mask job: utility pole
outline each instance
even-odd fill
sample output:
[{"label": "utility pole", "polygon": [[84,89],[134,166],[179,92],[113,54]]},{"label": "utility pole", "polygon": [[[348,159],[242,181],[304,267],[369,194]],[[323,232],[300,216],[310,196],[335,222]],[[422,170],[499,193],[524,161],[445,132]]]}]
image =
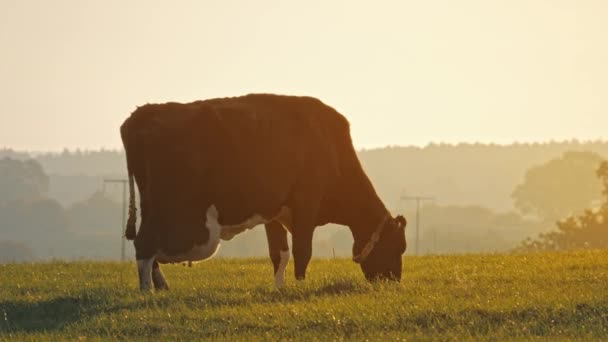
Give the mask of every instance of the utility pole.
[{"label": "utility pole", "polygon": [[124,232],[126,220],[126,190],[128,179],[103,179],[104,188],[104,194],[105,192],[105,183],[122,183],[122,223],[120,233],[121,231],[121,261],[125,261],[125,241]]},{"label": "utility pole", "polygon": [[420,212],[420,202],[423,201],[427,200],[434,201],[435,199],[434,197],[416,196],[400,196],[401,200],[409,200],[416,201],[416,240],[415,255],[419,255],[419,232]]}]

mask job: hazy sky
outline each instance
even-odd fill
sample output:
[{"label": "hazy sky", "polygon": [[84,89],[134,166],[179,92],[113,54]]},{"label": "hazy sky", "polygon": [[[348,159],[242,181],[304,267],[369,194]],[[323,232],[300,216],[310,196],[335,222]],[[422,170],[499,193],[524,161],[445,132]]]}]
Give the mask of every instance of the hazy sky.
[{"label": "hazy sky", "polygon": [[258,92],[271,92],[314,96],[335,107],[350,119],[355,144],[358,148],[391,145],[424,145],[430,142],[499,142],[608,138],[608,0],[578,0],[340,1],[223,1],[86,1],[0,0],[0,146],[18,149],[55,150],[65,148],[120,148],[119,125],[136,106],[149,102],[185,101]]}]

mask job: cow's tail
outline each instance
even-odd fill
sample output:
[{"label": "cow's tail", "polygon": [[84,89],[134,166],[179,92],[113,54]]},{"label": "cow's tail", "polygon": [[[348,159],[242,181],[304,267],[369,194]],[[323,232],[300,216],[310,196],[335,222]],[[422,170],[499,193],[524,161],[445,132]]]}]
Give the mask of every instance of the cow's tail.
[{"label": "cow's tail", "polygon": [[130,171],[128,176],[129,186],[129,207],[127,225],[126,223],[125,238],[128,240],[134,240],[136,235],[136,213],[134,189],[134,179],[133,175]]},{"label": "cow's tail", "polygon": [[128,240],[134,240],[136,236],[136,212],[137,210],[135,204],[135,189],[133,169],[134,165],[132,158],[133,151],[129,152],[134,147],[132,143],[133,137],[128,135],[127,126],[128,118],[121,127],[121,137],[122,139],[126,157],[128,175],[129,197],[128,219],[126,224],[125,237]]}]

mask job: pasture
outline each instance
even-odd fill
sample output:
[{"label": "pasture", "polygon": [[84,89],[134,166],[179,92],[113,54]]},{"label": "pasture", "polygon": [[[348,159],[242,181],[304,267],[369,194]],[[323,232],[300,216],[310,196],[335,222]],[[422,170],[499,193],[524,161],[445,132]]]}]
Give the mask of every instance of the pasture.
[{"label": "pasture", "polygon": [[163,269],[171,288],[168,292],[142,294],[137,289],[136,263],[86,262],[55,262],[19,265],[15,264],[0,265],[0,339],[13,340],[124,340],[305,340],[450,340],[485,339],[500,340],[538,337],[549,340],[564,339],[608,339],[608,250],[562,253],[404,257],[404,278],[400,284],[370,284],[365,281],[357,265],[347,259],[313,260],[308,270],[308,280],[298,284],[293,278],[293,262],[288,266],[287,287],[279,290],[273,287],[272,268],[268,259],[215,259],[190,267],[166,264]]}]

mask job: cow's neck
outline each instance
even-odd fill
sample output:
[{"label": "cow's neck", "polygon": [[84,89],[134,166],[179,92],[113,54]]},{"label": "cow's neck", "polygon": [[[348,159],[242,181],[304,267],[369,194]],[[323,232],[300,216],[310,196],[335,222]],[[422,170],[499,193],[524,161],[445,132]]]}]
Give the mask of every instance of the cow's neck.
[{"label": "cow's neck", "polygon": [[363,244],[367,243],[373,233],[387,216],[388,212],[384,204],[378,195],[369,178],[364,171],[356,156],[343,162],[347,166],[340,182],[338,191],[341,195],[342,200],[345,211],[345,218],[354,238],[356,244]]},{"label": "cow's neck", "polygon": [[322,208],[322,224],[329,223],[334,223],[347,226],[350,228],[354,239],[357,244],[361,243],[366,244],[371,235],[378,226],[384,219],[389,212],[375,192],[369,192],[363,196],[352,196],[344,195],[326,199]]},{"label": "cow's neck", "polygon": [[348,225],[353,235],[355,242],[363,244],[367,243],[373,233],[384,220],[388,212],[388,211],[380,199],[375,196],[371,200],[355,205],[352,212]]}]

